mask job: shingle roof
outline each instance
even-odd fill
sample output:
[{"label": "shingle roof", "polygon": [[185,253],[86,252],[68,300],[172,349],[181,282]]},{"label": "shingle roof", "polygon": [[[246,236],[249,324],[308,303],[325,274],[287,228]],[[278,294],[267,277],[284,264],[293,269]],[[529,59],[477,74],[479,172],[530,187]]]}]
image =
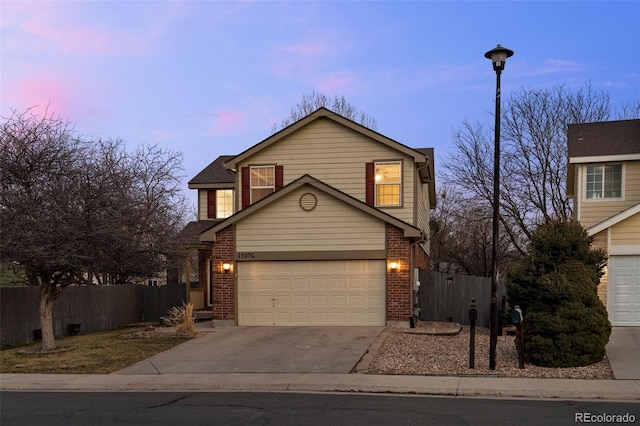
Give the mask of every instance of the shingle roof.
[{"label": "shingle roof", "polygon": [[185,245],[200,245],[202,244],[199,239],[199,235],[211,227],[221,222],[221,220],[202,220],[198,221],[194,221],[190,222],[179,232],[177,237],[177,241]]},{"label": "shingle roof", "polygon": [[613,121],[592,123],[570,124],[568,127],[568,149],[569,157],[590,157],[594,156],[635,154],[640,153],[640,119],[631,120]]},{"label": "shingle roof", "polygon": [[432,160],[434,160],[433,158],[434,152],[434,148],[413,148],[413,150],[414,150],[421,153]]},{"label": "shingle roof", "polygon": [[225,168],[223,164],[236,156],[230,155],[222,155],[217,158],[188,182],[189,185],[194,184],[232,183],[235,183],[235,173]]}]

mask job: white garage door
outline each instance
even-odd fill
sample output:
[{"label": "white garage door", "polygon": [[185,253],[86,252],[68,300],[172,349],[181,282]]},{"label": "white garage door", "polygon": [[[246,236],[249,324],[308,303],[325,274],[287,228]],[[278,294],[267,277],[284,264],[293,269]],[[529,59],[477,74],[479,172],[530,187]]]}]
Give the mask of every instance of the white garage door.
[{"label": "white garage door", "polygon": [[640,326],[640,256],[610,256],[609,261],[608,272],[609,276],[608,295],[608,310],[611,323],[615,326]]},{"label": "white garage door", "polygon": [[385,260],[350,260],[346,261],[284,261],[238,262],[238,325],[284,326],[319,325],[335,326],[354,325],[385,326]]}]

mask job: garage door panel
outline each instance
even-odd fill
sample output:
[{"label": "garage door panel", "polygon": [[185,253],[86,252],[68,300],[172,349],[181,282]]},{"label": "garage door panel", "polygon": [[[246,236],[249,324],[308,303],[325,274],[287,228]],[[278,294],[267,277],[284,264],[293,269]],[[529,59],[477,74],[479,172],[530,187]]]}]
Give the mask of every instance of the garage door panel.
[{"label": "garage door panel", "polygon": [[348,304],[351,306],[355,306],[362,307],[366,306],[366,297],[363,295],[357,295],[353,296],[349,296],[348,299]]},{"label": "garage door panel", "polygon": [[308,261],[284,262],[238,262],[238,320],[240,325],[376,325],[381,326],[385,324],[385,278],[386,270],[384,261]]},{"label": "garage door panel", "polygon": [[346,296],[340,295],[334,295],[330,296],[330,308],[336,308],[334,307],[342,308],[347,306],[347,300]]},{"label": "garage door panel", "polygon": [[334,278],[330,280],[332,281],[331,282],[330,286],[332,290],[341,289],[346,289],[347,287],[347,280],[343,278],[338,279]]},{"label": "garage door panel", "polygon": [[312,298],[312,303],[311,307],[314,308],[328,308],[329,306],[329,297],[326,295],[313,295]]},{"label": "garage door panel", "polygon": [[328,281],[326,277],[321,277],[323,278],[311,278],[311,284],[310,288],[316,290],[326,290],[328,287]]},{"label": "garage door panel", "polygon": [[608,269],[609,279],[608,309],[612,325],[617,326],[640,326],[640,256],[611,256],[609,259],[609,265]]}]

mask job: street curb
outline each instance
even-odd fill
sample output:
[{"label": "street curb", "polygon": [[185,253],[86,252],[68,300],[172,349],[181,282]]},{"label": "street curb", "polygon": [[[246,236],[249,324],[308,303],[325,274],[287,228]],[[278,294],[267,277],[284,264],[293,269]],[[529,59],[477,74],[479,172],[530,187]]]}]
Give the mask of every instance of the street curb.
[{"label": "street curb", "polygon": [[0,374],[0,391],[119,392],[161,392],[174,391],[207,392],[233,391],[258,392],[340,392],[405,394],[459,397],[476,397],[514,399],[524,398],[528,399],[593,400],[640,401],[640,380],[603,380],[490,378],[443,376],[397,376],[362,374],[292,373],[225,373],[203,374],[149,374],[127,375],[107,374],[97,375],[11,374]]}]

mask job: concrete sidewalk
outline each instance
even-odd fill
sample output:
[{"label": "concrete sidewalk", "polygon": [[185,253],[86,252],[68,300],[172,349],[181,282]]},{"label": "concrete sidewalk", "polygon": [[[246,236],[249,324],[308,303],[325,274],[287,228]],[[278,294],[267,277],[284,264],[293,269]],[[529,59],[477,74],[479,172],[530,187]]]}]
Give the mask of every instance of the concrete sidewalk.
[{"label": "concrete sidewalk", "polygon": [[399,376],[356,374],[294,373],[218,373],[214,374],[185,374],[125,375],[119,374],[97,375],[0,374],[0,390],[5,391],[70,391],[87,392],[156,391],[208,392],[219,391],[300,392],[353,392],[409,394],[460,397],[555,399],[570,400],[587,399],[633,401],[640,401],[640,380],[599,380],[503,378],[430,376]]}]

